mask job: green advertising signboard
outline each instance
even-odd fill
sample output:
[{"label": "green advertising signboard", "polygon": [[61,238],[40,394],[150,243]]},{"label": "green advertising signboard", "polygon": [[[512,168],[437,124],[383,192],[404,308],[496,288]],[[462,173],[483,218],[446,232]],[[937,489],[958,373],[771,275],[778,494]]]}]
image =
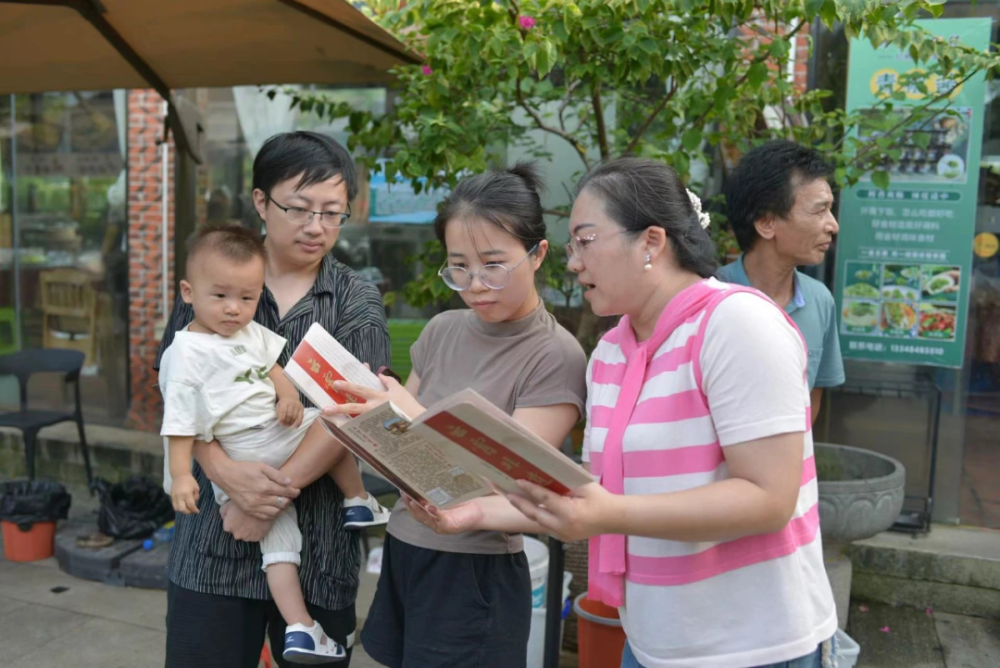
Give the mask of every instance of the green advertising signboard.
[{"label": "green advertising signboard", "polygon": [[[925,81],[929,98],[951,92],[940,104],[951,110],[928,120],[925,116],[904,131],[897,146],[903,150],[900,157],[882,164],[891,177],[888,190],[877,187],[868,177],[841,194],[835,294],[840,314],[840,335],[843,357],[912,364],[957,367],[962,366],[969,296],[985,100],[984,74],[979,74],[962,83],[933,76]],[[849,112],[873,108],[881,96],[896,89],[898,77],[920,70],[907,54],[896,49],[874,49],[867,40],[857,39],[850,44],[847,108]],[[932,33],[980,49],[989,48],[991,18],[925,20],[917,23]],[[895,103],[892,113],[902,121],[911,113],[901,106],[928,104],[924,94],[915,87],[906,88],[906,102]]]}]

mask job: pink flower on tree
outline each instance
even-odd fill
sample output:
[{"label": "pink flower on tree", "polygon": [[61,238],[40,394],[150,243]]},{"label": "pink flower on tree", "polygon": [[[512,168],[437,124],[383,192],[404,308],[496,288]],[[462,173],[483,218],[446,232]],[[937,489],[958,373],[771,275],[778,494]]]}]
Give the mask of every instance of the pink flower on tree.
[{"label": "pink flower on tree", "polygon": [[525,30],[529,30],[533,28],[536,24],[535,18],[528,16],[520,16],[520,22],[521,28]]},{"label": "pink flower on tree", "polygon": [[427,76],[431,75],[433,73],[433,69],[428,65],[424,65],[421,70],[424,75]]}]

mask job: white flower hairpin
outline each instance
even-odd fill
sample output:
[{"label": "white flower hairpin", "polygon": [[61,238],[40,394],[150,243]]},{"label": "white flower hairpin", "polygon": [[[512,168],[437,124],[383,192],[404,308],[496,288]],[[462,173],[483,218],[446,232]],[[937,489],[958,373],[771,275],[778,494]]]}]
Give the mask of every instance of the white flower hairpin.
[{"label": "white flower hairpin", "polygon": [[686,191],[689,197],[693,207],[698,215],[700,225],[703,229],[707,229],[711,223],[710,214],[702,211],[702,203],[699,197],[688,189]]}]

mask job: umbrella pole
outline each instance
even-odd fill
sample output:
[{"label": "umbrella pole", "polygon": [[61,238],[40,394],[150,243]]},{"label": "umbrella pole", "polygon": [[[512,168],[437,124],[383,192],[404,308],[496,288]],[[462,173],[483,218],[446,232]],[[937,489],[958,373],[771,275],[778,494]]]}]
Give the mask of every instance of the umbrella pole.
[{"label": "umbrella pole", "polygon": [[543,668],[558,668],[560,660],[562,611],[565,603],[562,599],[563,593],[564,561],[563,543],[556,538],[549,537],[549,555],[548,578],[546,593],[546,609],[544,655]]}]

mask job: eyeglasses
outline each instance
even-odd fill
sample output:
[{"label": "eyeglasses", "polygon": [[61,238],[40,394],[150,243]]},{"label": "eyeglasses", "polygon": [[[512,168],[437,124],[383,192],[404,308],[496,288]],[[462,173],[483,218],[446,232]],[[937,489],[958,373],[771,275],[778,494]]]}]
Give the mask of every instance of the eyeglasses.
[{"label": "eyeglasses", "polygon": [[577,255],[582,255],[584,250],[593,242],[599,239],[604,239],[624,233],[628,232],[631,230],[624,229],[605,234],[593,234],[585,237],[575,236],[571,236],[569,242],[565,244],[565,248],[568,260]]},{"label": "eyeglasses", "polygon": [[268,195],[268,200],[278,208],[283,211],[286,217],[291,223],[302,226],[310,224],[314,217],[319,217],[320,225],[325,228],[332,229],[336,229],[342,227],[351,216],[350,207],[348,203],[348,212],[338,212],[330,211],[320,212],[312,211],[299,207],[289,206],[283,206]]},{"label": "eyeglasses", "polygon": [[520,264],[537,250],[539,244],[535,244],[525,256],[509,269],[502,264],[492,263],[484,265],[481,272],[472,272],[462,267],[454,267],[446,266],[439,270],[438,274],[449,288],[461,292],[470,288],[475,277],[478,276],[483,284],[489,289],[498,290],[505,288],[509,283],[510,275]]}]

